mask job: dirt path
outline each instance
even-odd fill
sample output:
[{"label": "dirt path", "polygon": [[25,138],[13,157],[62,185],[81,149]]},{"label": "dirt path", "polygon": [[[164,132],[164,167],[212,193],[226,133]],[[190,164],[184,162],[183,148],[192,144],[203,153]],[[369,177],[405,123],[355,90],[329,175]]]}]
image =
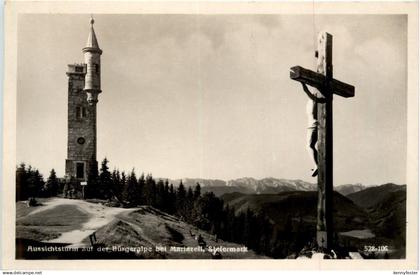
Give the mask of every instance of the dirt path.
[{"label": "dirt path", "polygon": [[123,212],[128,212],[133,211],[133,209],[129,209],[110,207],[105,206],[101,204],[91,203],[81,200],[58,198],[54,198],[50,200],[45,202],[44,205],[33,211],[29,215],[40,212],[57,207],[59,205],[75,205],[82,211],[89,215],[89,220],[81,225],[81,228],[67,232],[63,232],[58,238],[46,241],[46,242],[59,243],[70,243],[74,246],[81,246],[82,240],[87,237],[99,228],[107,224],[113,220],[115,216]]}]

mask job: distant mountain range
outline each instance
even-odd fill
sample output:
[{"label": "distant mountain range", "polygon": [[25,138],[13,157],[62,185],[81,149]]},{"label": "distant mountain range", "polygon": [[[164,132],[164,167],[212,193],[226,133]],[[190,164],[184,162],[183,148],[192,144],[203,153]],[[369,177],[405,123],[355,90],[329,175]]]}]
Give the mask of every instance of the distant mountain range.
[{"label": "distant mountain range", "polygon": [[[261,179],[256,179],[249,177],[245,177],[227,181],[214,179],[186,178],[168,181],[178,187],[181,179],[185,187],[193,187],[199,182],[203,192],[212,192],[217,196],[222,196],[223,194],[237,192],[245,194],[276,194],[281,192],[294,191],[316,191],[317,187],[316,184],[307,182],[300,180],[279,179],[270,177]],[[363,190],[367,187],[359,183],[358,183],[356,184],[348,184],[335,186],[336,191],[345,196],[349,194]]]}]

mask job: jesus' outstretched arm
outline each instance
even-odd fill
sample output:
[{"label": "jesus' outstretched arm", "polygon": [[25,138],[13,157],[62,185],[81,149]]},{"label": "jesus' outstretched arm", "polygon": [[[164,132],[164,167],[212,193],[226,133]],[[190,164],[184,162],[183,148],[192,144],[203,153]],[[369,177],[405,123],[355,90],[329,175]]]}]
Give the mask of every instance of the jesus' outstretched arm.
[{"label": "jesus' outstretched arm", "polygon": [[321,98],[317,97],[316,92],[314,92],[310,91],[305,83],[301,82],[304,92],[308,95],[309,98],[317,103],[325,103],[326,101],[326,99],[325,98]]}]

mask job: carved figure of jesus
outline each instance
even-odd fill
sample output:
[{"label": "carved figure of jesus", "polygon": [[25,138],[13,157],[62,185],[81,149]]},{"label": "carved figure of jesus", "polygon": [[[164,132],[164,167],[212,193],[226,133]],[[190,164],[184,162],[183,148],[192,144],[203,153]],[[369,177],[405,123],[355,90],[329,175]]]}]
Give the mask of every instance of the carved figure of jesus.
[{"label": "carved figure of jesus", "polygon": [[318,173],[318,153],[317,149],[318,133],[318,124],[317,111],[319,103],[324,103],[325,99],[322,95],[318,89],[310,86],[308,87],[305,83],[301,82],[304,92],[308,95],[309,99],[306,106],[307,122],[308,120],[307,131],[307,149],[310,155],[312,162],[311,174],[314,178]]}]

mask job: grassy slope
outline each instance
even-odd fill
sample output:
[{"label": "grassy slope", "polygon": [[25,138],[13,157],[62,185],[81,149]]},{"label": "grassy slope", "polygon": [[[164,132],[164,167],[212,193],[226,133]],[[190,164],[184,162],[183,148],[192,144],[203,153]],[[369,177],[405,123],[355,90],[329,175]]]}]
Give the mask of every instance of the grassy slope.
[{"label": "grassy slope", "polygon": [[406,190],[404,189],[386,193],[388,194],[383,195],[381,200],[374,205],[368,208],[368,212],[371,222],[374,226],[374,231],[377,236],[384,238],[384,242],[383,243],[391,246],[397,249],[399,254],[404,257],[405,253],[406,231]]},{"label": "grassy slope", "polygon": [[[192,253],[187,253],[173,252],[169,251],[170,246],[185,247],[197,247],[198,243],[194,236],[201,235],[208,246],[242,247],[242,245],[216,240],[215,237],[189,224],[185,223],[174,217],[148,206],[144,206],[132,212],[120,214],[113,222],[97,230],[96,234],[99,243],[109,247],[115,246],[134,247],[144,246],[153,248],[157,245],[162,245],[167,247],[167,251],[158,253],[142,253],[141,256],[148,258],[198,258],[210,258],[213,256],[208,252],[202,253],[198,252]],[[222,253],[223,258],[227,259],[242,258],[262,258],[251,251],[244,253]],[[84,242],[89,243],[88,238]]]},{"label": "grassy slope", "polygon": [[371,245],[388,245],[391,250],[389,253],[392,258],[405,258],[406,228],[406,185],[385,184],[380,186],[367,188],[367,189],[348,195],[349,198],[362,207],[366,208],[370,221],[372,225],[372,229],[376,236]]},{"label": "grassy slope", "polygon": [[362,207],[367,208],[374,206],[382,201],[387,198],[388,194],[393,192],[402,190],[406,190],[406,185],[398,185],[390,183],[378,186],[367,188],[361,191],[357,192],[347,195],[348,198],[358,205]]},{"label": "grassy slope", "polygon": [[[101,207],[114,214],[108,223],[96,230],[96,236],[99,243],[105,246],[117,246],[134,247],[143,246],[155,248],[157,244],[169,247],[173,246],[184,247],[182,246],[198,247],[198,242],[194,236],[201,235],[208,246],[242,247],[242,245],[218,240],[213,236],[168,214],[147,206],[118,212],[116,208],[102,206],[94,203],[84,202],[85,206],[94,209]],[[62,200],[59,205],[37,212],[38,207],[26,207],[23,202],[17,202],[16,237],[22,242],[32,244],[41,241],[56,239],[61,233],[81,229],[85,223],[97,218],[94,213],[88,214],[80,209],[80,203],[73,201]],[[198,252],[192,253],[177,253],[168,251],[160,253],[151,253],[137,256],[148,258],[212,258],[211,252],[202,253]],[[222,253],[223,258],[262,258],[251,251],[243,253]],[[85,238],[82,243],[90,245],[89,238]],[[113,254],[107,255],[112,258]],[[98,210],[98,215],[102,215]]]},{"label": "grassy slope", "polygon": [[[296,227],[301,225],[296,225],[301,218],[305,227],[315,227],[316,219],[317,192],[294,191],[292,192],[285,192],[277,194],[271,194],[251,195],[235,193],[222,196],[226,204],[234,207],[237,213],[244,211],[249,208],[257,212],[262,211],[276,224],[280,227],[284,225],[289,215]],[[364,229],[368,221],[365,211],[356,205],[350,200],[335,191],[334,196],[334,215],[336,219],[334,223],[336,231],[346,231],[356,229]]]},{"label": "grassy slope", "polygon": [[75,205],[62,205],[37,213],[31,214],[37,207],[26,207],[23,202],[17,202],[16,225],[16,238],[29,239],[39,241],[53,239],[59,236],[61,233],[70,231],[78,228],[89,219],[89,215],[81,211]]},{"label": "grassy slope", "polygon": [[402,241],[405,237],[406,209],[406,186],[404,185],[386,184],[381,186],[368,188],[362,191],[351,194],[348,197],[353,200],[357,204],[366,208],[370,219],[375,228],[375,232],[381,236],[393,239],[398,240],[397,246],[402,245]]}]

